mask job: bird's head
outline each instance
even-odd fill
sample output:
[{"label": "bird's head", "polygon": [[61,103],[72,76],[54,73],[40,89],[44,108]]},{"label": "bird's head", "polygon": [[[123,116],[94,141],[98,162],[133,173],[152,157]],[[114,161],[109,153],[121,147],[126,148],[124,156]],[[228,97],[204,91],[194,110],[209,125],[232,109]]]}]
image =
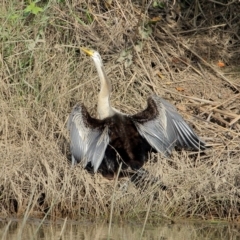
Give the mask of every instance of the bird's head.
[{"label": "bird's head", "polygon": [[94,62],[98,65],[102,66],[102,60],[100,55],[97,51],[83,47],[80,47],[80,49],[93,59]]}]

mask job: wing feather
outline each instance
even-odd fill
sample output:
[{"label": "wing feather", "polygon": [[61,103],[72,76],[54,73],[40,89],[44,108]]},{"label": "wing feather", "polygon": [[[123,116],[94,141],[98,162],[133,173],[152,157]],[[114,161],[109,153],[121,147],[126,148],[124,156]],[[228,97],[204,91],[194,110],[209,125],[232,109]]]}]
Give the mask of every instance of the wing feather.
[{"label": "wing feather", "polygon": [[93,167],[95,173],[101,164],[105,154],[105,151],[109,143],[108,127],[104,125],[104,121],[92,118],[88,113],[86,109],[83,105],[77,104],[73,109],[69,117],[68,124],[68,128],[70,132],[71,148],[72,157],[73,161],[82,162],[84,168],[90,161]]},{"label": "wing feather", "polygon": [[199,139],[199,138],[188,125],[180,115],[172,104],[157,96],[153,94],[148,100],[148,105],[146,109],[141,112],[136,114],[131,117],[137,128],[141,136],[145,138],[148,142],[154,149],[167,155],[171,153],[172,149],[176,146],[188,149],[201,150],[205,150],[205,143]]}]

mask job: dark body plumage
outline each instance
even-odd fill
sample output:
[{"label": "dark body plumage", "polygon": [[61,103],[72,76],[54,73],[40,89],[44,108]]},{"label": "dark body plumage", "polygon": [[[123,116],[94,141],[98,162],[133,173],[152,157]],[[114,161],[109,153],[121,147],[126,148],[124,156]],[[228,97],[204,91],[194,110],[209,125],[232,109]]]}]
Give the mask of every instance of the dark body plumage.
[{"label": "dark body plumage", "polygon": [[148,153],[151,149],[151,146],[147,142],[138,132],[131,118],[124,115],[117,114],[112,117],[105,119],[105,124],[107,124],[109,128],[110,141],[107,147],[103,161],[99,168],[103,175],[110,175],[118,171],[120,160],[122,163],[122,170],[126,170],[129,166],[133,170],[137,170],[141,168],[148,157]]},{"label": "dark body plumage", "polygon": [[[148,99],[148,105],[146,109],[134,115],[127,115],[116,112],[114,115],[101,120],[91,117],[84,105],[76,105],[73,110],[70,116],[69,123],[70,133],[72,141],[71,145],[73,158],[75,162],[80,162],[85,158],[83,162],[84,166],[89,170],[94,168],[94,172],[99,171],[106,177],[111,178],[118,170],[120,162],[122,162],[122,170],[126,170],[129,166],[132,170],[137,170],[141,168],[147,160],[149,151],[161,152],[168,156],[175,146],[191,150],[205,150],[205,145],[191,129],[177,112],[175,108],[169,103],[155,95]],[[85,144],[87,149],[84,154],[80,147],[85,148]],[[97,156],[93,156],[94,151],[98,153]],[[80,145],[74,145],[78,141]],[[85,142],[89,139],[92,139],[87,143]]]},{"label": "dark body plumage", "polygon": [[[147,160],[148,156],[148,152],[150,152],[152,148],[144,138],[138,133],[137,129],[132,120],[129,116],[116,113],[114,116],[101,120],[93,118],[90,115],[87,111],[84,105],[81,106],[82,113],[84,117],[84,124],[90,128],[95,129],[102,131],[107,127],[109,136],[109,144],[108,144],[102,161],[98,169],[98,171],[102,173],[102,175],[108,178],[112,178],[118,170],[120,162],[122,162],[122,170],[126,170],[129,166],[133,170],[137,170],[141,168]],[[89,170],[93,169],[91,161],[89,162],[86,167]],[[81,159],[74,158],[78,163]],[[80,108],[79,104],[74,108]]]}]

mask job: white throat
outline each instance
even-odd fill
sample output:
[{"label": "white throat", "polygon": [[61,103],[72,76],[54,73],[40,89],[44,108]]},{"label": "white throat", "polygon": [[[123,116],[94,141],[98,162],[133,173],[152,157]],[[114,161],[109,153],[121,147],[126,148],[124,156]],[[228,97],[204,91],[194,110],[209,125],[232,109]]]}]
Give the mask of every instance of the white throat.
[{"label": "white throat", "polygon": [[111,106],[110,101],[111,88],[111,84],[108,80],[106,76],[101,58],[98,52],[95,52],[92,57],[92,58],[94,62],[100,79],[100,85],[101,83],[100,90],[98,97],[98,107],[97,105],[98,116],[101,120],[102,119],[113,116],[115,112]]},{"label": "white throat", "polygon": [[102,119],[113,116],[115,113],[111,106],[109,97],[104,97],[104,98],[99,95],[98,100],[98,104],[97,108],[98,116],[99,119]]}]

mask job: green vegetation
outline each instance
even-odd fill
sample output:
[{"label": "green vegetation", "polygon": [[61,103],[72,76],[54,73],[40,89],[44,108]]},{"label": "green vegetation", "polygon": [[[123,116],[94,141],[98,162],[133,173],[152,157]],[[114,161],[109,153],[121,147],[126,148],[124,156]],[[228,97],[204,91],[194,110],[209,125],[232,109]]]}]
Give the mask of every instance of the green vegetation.
[{"label": "green vegetation", "polygon": [[24,12],[29,13],[35,14],[36,15],[41,12],[43,12],[43,8],[37,6],[36,3],[37,2],[33,2],[31,0],[25,9]]},{"label": "green vegetation", "polygon": [[[239,80],[239,35],[240,7],[238,3],[217,2],[184,1],[184,6],[166,6],[163,1],[158,1],[158,8],[129,1],[124,3],[111,1],[106,5],[101,1],[86,2],[77,0],[69,1],[23,1],[9,0],[2,3],[0,18],[1,23],[0,32],[1,45],[0,60],[0,154],[1,158],[0,179],[0,205],[1,217],[44,217],[54,219],[65,217],[74,219],[87,218],[125,219],[147,219],[152,222],[177,218],[193,218],[217,220],[221,219],[239,221],[240,209],[240,158],[239,91],[240,87]],[[145,107],[147,96],[153,92],[167,99],[178,107],[179,111],[201,137],[213,147],[204,154],[185,152],[175,152],[171,158],[167,159],[160,155],[152,155],[145,168],[169,187],[165,192],[149,182],[142,183],[142,189],[138,189],[124,177],[117,182],[104,179],[99,174],[91,175],[79,165],[73,168],[68,161],[70,157],[68,132],[66,128],[67,119],[72,107],[78,102],[83,102],[94,117],[99,85],[96,69],[90,59],[80,53],[78,46],[91,47],[99,51],[103,58],[107,73],[113,84],[112,104],[124,112],[135,113]]]}]

